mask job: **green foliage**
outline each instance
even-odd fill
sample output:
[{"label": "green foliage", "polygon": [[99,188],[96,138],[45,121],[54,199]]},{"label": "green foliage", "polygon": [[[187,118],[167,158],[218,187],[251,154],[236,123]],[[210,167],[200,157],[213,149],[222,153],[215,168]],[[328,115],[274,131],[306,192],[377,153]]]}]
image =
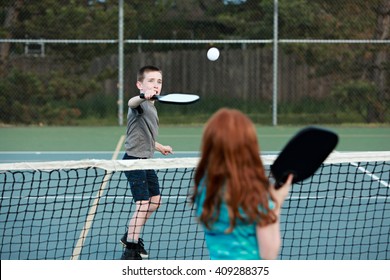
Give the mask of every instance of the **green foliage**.
[{"label": "green foliage", "polygon": [[[0,116],[0,122],[7,123],[41,124],[74,124],[79,117],[85,116],[85,106],[79,106],[83,99],[88,101],[87,97],[95,93],[99,90],[96,81],[83,79],[77,76],[73,76],[70,80],[69,74],[65,79],[62,73],[58,72],[53,72],[47,77],[40,77],[33,73],[28,73],[17,70],[12,70],[9,75],[0,81],[0,90],[3,94],[0,98],[0,106],[2,109]],[[106,111],[102,105],[95,107],[90,107],[94,114],[101,116],[106,116]]]},{"label": "green foliage", "polygon": [[[93,3],[93,1],[73,1],[71,0],[58,2],[53,0],[43,0],[41,1],[25,1],[20,9],[17,23],[12,26],[12,38],[49,39],[71,39],[75,40],[96,39],[111,39],[117,37],[118,29],[118,8],[116,0],[107,0],[105,4]],[[92,44],[87,47],[76,44],[68,45],[54,45],[47,49],[48,54],[53,54],[77,61],[83,61],[95,56],[99,53],[115,53],[118,47],[114,44]],[[135,31],[136,22],[135,17],[136,13],[129,5],[125,5],[125,36],[129,37],[131,33]]]},{"label": "green foliage", "polygon": [[387,106],[386,101],[379,99],[379,91],[376,85],[370,82],[362,80],[357,80],[355,81],[351,81],[347,83],[341,84],[335,87],[332,94],[340,104],[342,104],[343,111],[348,112],[356,113],[363,117],[366,122],[384,122],[385,111],[387,110]]},{"label": "green foliage", "polygon": [[[253,39],[267,39],[272,38],[273,30],[273,0],[251,0],[243,1],[239,4],[232,4],[226,5],[223,0],[188,0],[184,1],[162,0],[135,0],[133,1],[124,1],[124,14],[125,38],[135,39],[140,36],[145,39],[219,39],[230,38]],[[52,0],[42,0],[40,1],[24,1],[20,9],[17,23],[10,31],[13,38],[78,39],[111,39],[117,37],[118,25],[118,0],[108,0],[103,4],[96,1]],[[310,38],[332,39],[359,38],[364,38],[375,29],[375,8],[380,0],[327,1],[317,0],[284,0],[279,2],[279,37],[287,39]],[[8,8],[13,1],[6,1],[0,8],[0,22],[4,22]],[[357,16],[364,13],[364,17]]]},{"label": "green foliage", "polygon": [[77,100],[77,108],[79,108],[82,113],[81,118],[91,118],[103,119],[108,118],[111,116],[115,116],[118,108],[115,106],[117,102],[117,97],[113,95],[107,95],[94,92],[89,94],[85,98]]},{"label": "green foliage", "polygon": [[[1,56],[0,66],[6,66],[0,69],[0,121],[8,123],[70,123],[89,118],[111,118],[116,115],[117,106],[115,94],[102,94],[105,80],[116,79],[116,69],[100,69],[101,73],[91,73],[94,58],[118,54],[118,44],[45,44],[45,56],[64,69],[37,73],[31,73],[6,67],[13,56],[24,54],[23,44],[12,44],[9,53]],[[216,0],[188,0],[184,1],[164,0],[134,0],[124,1],[124,39],[244,39],[273,39],[273,0],[230,1]],[[328,77],[340,85],[334,89],[334,100],[297,100],[293,103],[280,104],[280,117],[289,120],[304,118],[314,119],[316,112],[320,119],[327,116],[336,121],[342,116],[358,116],[368,122],[385,121],[388,105],[388,97],[383,94],[388,88],[382,90],[381,97],[378,87],[369,82],[361,81],[362,77],[367,77],[367,69],[372,66],[372,58],[379,48],[385,53],[389,46],[374,46],[347,44],[281,44],[281,50],[294,56],[300,62],[310,66],[313,70],[311,76],[304,78]],[[118,0],[95,1],[57,0],[23,1],[2,0],[0,7],[0,37],[19,39],[29,38],[58,39],[115,39],[118,35]],[[279,0],[279,39],[361,39],[374,38],[377,14],[376,8],[381,0]],[[190,111],[187,107],[175,108],[172,112],[172,107],[161,108],[161,116],[177,118],[199,112],[200,119],[222,106],[239,108],[261,121],[266,119],[259,112],[264,112],[269,116],[271,112],[271,102],[244,102],[237,100],[220,100],[211,96],[201,105],[195,104]],[[130,56],[140,48],[151,52],[204,48],[204,44],[125,44],[125,55]],[[322,111],[321,102],[333,108],[344,101],[341,113]],[[11,7],[18,7],[12,23],[5,23],[10,14]],[[389,78],[389,66],[384,65],[386,74]],[[242,47],[237,44],[226,47],[237,48]],[[303,114],[304,109],[310,116]]]},{"label": "green foliage", "polygon": [[111,29],[117,24],[118,12],[117,6],[113,4],[113,0],[109,6],[91,5],[84,4],[88,1],[62,1],[61,5],[57,1],[49,0],[37,1],[39,2],[28,1],[23,5],[20,13],[19,24],[15,32],[22,38],[26,36],[33,38],[58,39],[58,32],[61,32],[61,38],[72,39],[101,39],[103,38],[110,39],[117,35],[117,29]]},{"label": "green foliage", "polygon": [[[376,8],[380,0],[366,1],[367,0],[345,1],[339,1],[333,0],[329,1],[315,0],[298,0],[294,1],[279,1],[279,38],[284,39],[365,39],[373,37],[377,15]],[[291,44],[283,46],[283,50],[288,53],[293,53],[301,58],[305,62],[315,67],[315,75],[319,77],[329,75],[329,73],[338,74],[342,73],[348,75],[347,79],[351,79],[362,76],[367,65],[363,61],[363,57],[370,55],[366,45],[342,44]]]}]

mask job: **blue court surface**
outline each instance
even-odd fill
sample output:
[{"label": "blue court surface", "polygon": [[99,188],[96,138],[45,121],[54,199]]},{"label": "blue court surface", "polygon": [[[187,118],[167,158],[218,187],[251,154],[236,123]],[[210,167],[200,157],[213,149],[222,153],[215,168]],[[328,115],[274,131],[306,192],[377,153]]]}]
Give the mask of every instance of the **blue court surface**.
[{"label": "blue court surface", "polygon": [[[14,174],[11,181],[8,173],[1,173],[1,178],[4,182],[2,193],[0,219],[1,247],[1,259],[74,259],[111,260],[120,258],[123,248],[119,241],[125,231],[134,206],[126,178],[122,172],[115,172],[108,174],[99,169],[19,173]],[[389,181],[390,167],[388,162],[379,165],[367,164],[363,165],[349,164],[323,166],[321,170],[309,180],[293,186],[290,196],[283,208],[281,219],[281,226],[283,242],[280,259],[390,259],[390,224]],[[161,185],[162,205],[145,226],[142,236],[151,259],[208,259],[208,253],[201,228],[197,223],[188,197],[192,187],[193,169],[158,170]],[[30,161],[54,161],[96,159],[112,159],[112,152],[78,152],[12,153],[0,153],[0,163]],[[175,157],[197,157],[198,153],[177,153]]]}]

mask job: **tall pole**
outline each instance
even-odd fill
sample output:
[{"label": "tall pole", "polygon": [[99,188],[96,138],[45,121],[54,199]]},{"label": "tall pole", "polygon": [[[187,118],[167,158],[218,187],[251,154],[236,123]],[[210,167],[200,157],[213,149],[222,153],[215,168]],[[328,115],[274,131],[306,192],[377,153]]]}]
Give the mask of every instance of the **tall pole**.
[{"label": "tall pole", "polygon": [[118,36],[119,40],[118,41],[118,103],[118,118],[119,126],[123,126],[123,97],[124,85],[123,87],[124,81],[124,73],[123,69],[124,61],[124,36],[123,32],[124,28],[123,19],[124,15],[123,10],[123,0],[119,0],[119,10],[118,27],[119,25]]},{"label": "tall pole", "polygon": [[274,25],[273,23],[274,28],[273,32],[274,36],[273,41],[273,108],[273,126],[277,126],[277,120],[278,92],[278,0],[274,0]]}]

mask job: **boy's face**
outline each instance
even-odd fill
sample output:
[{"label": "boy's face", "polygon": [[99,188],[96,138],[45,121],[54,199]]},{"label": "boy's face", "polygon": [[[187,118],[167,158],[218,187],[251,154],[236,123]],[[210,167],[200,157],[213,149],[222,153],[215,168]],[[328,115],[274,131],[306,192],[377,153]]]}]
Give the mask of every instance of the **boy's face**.
[{"label": "boy's face", "polygon": [[149,93],[152,91],[158,95],[161,93],[162,85],[162,76],[161,72],[157,71],[151,71],[149,72],[145,72],[144,74],[144,78],[142,81],[138,81],[137,84],[138,89],[143,93]]}]

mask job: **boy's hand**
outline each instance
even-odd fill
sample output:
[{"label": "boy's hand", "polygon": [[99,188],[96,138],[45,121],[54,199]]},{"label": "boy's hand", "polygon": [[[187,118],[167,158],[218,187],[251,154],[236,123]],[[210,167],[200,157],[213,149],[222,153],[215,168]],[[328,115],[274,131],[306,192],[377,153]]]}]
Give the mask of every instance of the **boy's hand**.
[{"label": "boy's hand", "polygon": [[163,146],[162,152],[161,150],[160,152],[164,155],[173,154],[173,149],[169,146]]},{"label": "boy's hand", "polygon": [[157,94],[156,90],[152,89],[150,90],[146,90],[144,93],[144,98],[147,99],[151,99],[153,96],[157,95]]},{"label": "boy's hand", "polygon": [[171,146],[165,146],[161,144],[156,142],[155,146],[156,150],[160,152],[161,154],[166,155],[173,154],[173,150]]}]

